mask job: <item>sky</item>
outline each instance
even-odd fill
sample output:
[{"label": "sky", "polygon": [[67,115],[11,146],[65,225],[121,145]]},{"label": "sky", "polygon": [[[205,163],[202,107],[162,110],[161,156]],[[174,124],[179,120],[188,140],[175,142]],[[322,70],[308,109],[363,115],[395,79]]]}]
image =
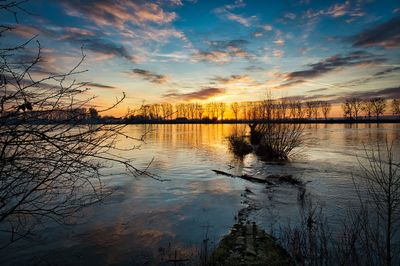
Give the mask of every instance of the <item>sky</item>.
[{"label": "sky", "polygon": [[[93,104],[100,107],[108,106],[125,93],[127,99],[113,111],[117,116],[143,103],[223,101],[227,102],[256,101],[264,99],[269,92],[276,98],[294,98],[304,100],[324,100],[338,103],[349,97],[384,97],[390,99],[400,96],[400,1],[390,0],[319,1],[315,0],[286,1],[250,0],[223,1],[195,0],[161,0],[157,1],[127,0],[108,1],[104,0],[60,0],[56,1],[32,0],[22,5],[30,13],[19,12],[17,26],[13,14],[1,15],[0,24],[14,25],[15,29],[2,40],[2,46],[15,44],[33,37],[40,41],[42,52],[42,61],[33,71],[36,76],[45,73],[61,73],[69,70],[78,62],[83,51],[86,56],[80,68],[87,71],[76,76],[78,80],[87,82],[92,94],[97,96]],[[32,42],[26,52],[35,53],[38,44]]]}]

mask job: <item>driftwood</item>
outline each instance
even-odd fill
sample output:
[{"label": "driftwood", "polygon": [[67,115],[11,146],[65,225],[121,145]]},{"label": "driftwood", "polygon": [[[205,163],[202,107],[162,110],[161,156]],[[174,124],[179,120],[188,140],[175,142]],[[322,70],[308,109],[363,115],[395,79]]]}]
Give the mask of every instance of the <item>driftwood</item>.
[{"label": "driftwood", "polygon": [[266,184],[271,185],[275,184],[267,179],[274,180],[275,180],[279,182],[288,183],[294,185],[302,185],[302,181],[296,178],[295,178],[291,175],[267,175],[265,179],[257,178],[247,174],[240,175],[233,175],[233,174],[218,170],[211,170],[217,174],[223,175],[235,178],[240,178],[253,182]]},{"label": "driftwood", "polygon": [[268,184],[272,184],[271,182],[265,179],[262,179],[251,176],[247,174],[244,174],[240,176],[234,175],[223,171],[217,170],[211,170],[217,174],[223,175],[236,178],[241,178],[252,182]]}]

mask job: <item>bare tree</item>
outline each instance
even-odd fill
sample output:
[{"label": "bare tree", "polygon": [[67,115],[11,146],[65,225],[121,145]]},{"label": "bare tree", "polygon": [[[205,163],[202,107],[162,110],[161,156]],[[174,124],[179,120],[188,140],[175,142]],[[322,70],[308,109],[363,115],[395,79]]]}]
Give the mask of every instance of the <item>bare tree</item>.
[{"label": "bare tree", "polygon": [[224,116],[226,109],[226,103],[222,102],[218,103],[219,112],[221,116],[221,120],[224,120]]},{"label": "bare tree", "polygon": [[350,110],[352,114],[352,117],[356,119],[357,120],[359,116],[359,114],[362,109],[362,101],[359,99],[354,97],[348,100],[350,106]]},{"label": "bare tree", "polygon": [[352,115],[353,115],[351,104],[349,100],[347,98],[345,102],[345,103],[342,104],[343,114],[344,117],[347,118],[352,119]]},{"label": "bare tree", "polygon": [[393,99],[392,102],[392,111],[393,115],[395,115],[400,116],[400,99]]},{"label": "bare tree", "polygon": [[330,103],[326,101],[322,102],[321,101],[321,106],[320,104],[322,112],[325,119],[326,121],[327,119],[327,118],[332,106],[331,103]]},{"label": "bare tree", "polygon": [[371,101],[369,100],[363,100],[362,104],[362,108],[361,109],[368,118],[370,119],[372,115],[373,105]]},{"label": "bare tree", "polygon": [[240,105],[236,102],[235,102],[231,104],[231,109],[234,115],[236,121],[237,119],[238,121],[238,116],[240,109]]},{"label": "bare tree", "polygon": [[[84,207],[102,200],[107,193],[102,180],[104,173],[103,168],[114,163],[122,164],[128,172],[134,175],[144,173],[132,165],[131,160],[119,156],[114,152],[117,148],[116,142],[120,136],[134,139],[121,132],[125,125],[87,124],[81,122],[82,114],[87,115],[86,108],[93,98],[86,98],[86,83],[79,83],[72,77],[82,72],[77,69],[85,57],[83,53],[80,61],[69,72],[62,74],[40,74],[34,72],[34,68],[41,65],[41,44],[36,42],[37,53],[32,60],[20,60],[19,54],[33,49],[34,40],[32,39],[19,45],[11,47],[1,47],[0,52],[0,220],[0,233],[9,235],[9,242],[0,244],[3,247],[29,234],[44,219],[51,219],[61,223]],[[0,4],[0,13],[6,11],[14,13],[23,10],[20,6],[20,2],[8,2]],[[5,38],[12,27],[0,26],[1,32],[0,38]],[[96,111],[100,113],[110,110],[123,100],[124,96],[108,108]],[[58,115],[64,113],[63,117]]]},{"label": "bare tree", "polygon": [[379,119],[379,116],[383,115],[384,112],[386,108],[386,100],[382,98],[376,97],[378,98],[374,98],[370,99],[371,104],[372,108],[372,114],[374,114],[375,115],[377,120]]},{"label": "bare tree", "polygon": [[314,111],[313,112],[314,108],[314,103],[312,101],[308,101],[306,102],[305,103],[305,113],[308,119],[309,117],[309,119],[312,118]]},{"label": "bare tree", "polygon": [[[373,243],[372,248],[378,251],[378,256],[384,260],[386,265],[392,265],[393,260],[393,256],[396,256],[395,261],[399,262],[399,250],[393,243],[395,235],[399,233],[400,221],[400,165],[394,156],[393,145],[395,143],[390,143],[386,140],[384,147],[378,144],[377,149],[369,151],[365,150],[366,161],[359,161],[362,169],[359,179],[364,182],[367,192],[367,199],[361,200],[364,211],[367,216],[367,222],[365,228],[367,236]],[[374,218],[371,214],[370,207],[377,214]],[[383,241],[379,240],[383,237]],[[371,220],[375,218],[375,221]]]}]

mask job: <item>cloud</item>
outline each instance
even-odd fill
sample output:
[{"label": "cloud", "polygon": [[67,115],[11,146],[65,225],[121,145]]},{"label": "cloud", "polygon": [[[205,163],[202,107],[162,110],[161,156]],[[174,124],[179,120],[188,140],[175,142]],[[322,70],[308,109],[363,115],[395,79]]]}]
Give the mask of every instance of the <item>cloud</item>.
[{"label": "cloud", "polygon": [[224,89],[218,88],[205,88],[198,91],[186,93],[171,92],[163,95],[164,98],[170,98],[178,100],[183,100],[187,101],[192,100],[206,100],[206,99],[220,95],[224,93]]},{"label": "cloud", "polygon": [[245,6],[245,4],[242,0],[238,0],[233,4],[229,4],[222,7],[216,8],[213,10],[215,14],[222,16],[222,17],[227,19],[238,23],[246,27],[250,27],[256,18],[255,16],[249,17],[242,16],[231,12],[231,10],[243,7]]},{"label": "cloud", "polygon": [[115,89],[116,87],[108,85],[97,83],[92,82],[89,82],[85,83],[86,86],[91,87],[106,89]]},{"label": "cloud", "polygon": [[251,54],[245,50],[245,46],[248,44],[248,40],[238,39],[234,39],[232,40],[225,40],[209,41],[207,42],[209,46],[209,50],[205,51],[196,51],[192,56],[195,61],[202,61],[211,62],[219,64],[224,64],[230,62],[235,58],[250,58]]},{"label": "cloud", "polygon": [[101,39],[95,38],[80,38],[76,39],[69,39],[69,41],[78,44],[83,44],[84,48],[86,48],[92,51],[105,55],[112,57],[115,57],[113,56],[124,58],[130,61],[135,62],[137,61],[136,57],[131,55],[130,54],[124,46],[115,43],[108,40]]},{"label": "cloud", "polygon": [[228,52],[217,50],[213,51],[198,51],[194,54],[193,55],[193,59],[197,61],[202,61],[213,62],[219,64],[223,64],[227,63],[231,61],[230,55]]},{"label": "cloud", "polygon": [[126,48],[122,45],[116,43],[108,39],[96,37],[96,33],[87,29],[70,27],[53,27],[49,28],[43,27],[38,27],[22,25],[18,25],[14,32],[16,34],[23,37],[32,37],[32,35],[40,35],[54,39],[68,42],[74,45],[81,46],[89,50],[106,56],[106,58],[115,57],[124,58],[135,63],[136,57],[130,54]]},{"label": "cloud", "polygon": [[208,43],[210,46],[211,47],[215,49],[219,49],[238,48],[242,48],[246,46],[249,42],[247,40],[241,39],[235,39],[231,40],[213,41],[209,41]]},{"label": "cloud", "polygon": [[[120,1],[94,0],[81,1],[79,0],[62,0],[63,4],[68,15],[79,17],[84,17],[90,20],[99,26],[113,26],[119,29],[123,29],[127,23],[131,23],[135,25],[139,25],[148,22],[158,24],[164,24],[169,23],[176,19],[177,17],[176,13],[164,11],[159,4],[152,2],[142,1],[144,2],[118,0]],[[179,4],[179,1],[173,1]]]},{"label": "cloud", "polygon": [[314,92],[312,93],[319,92],[326,91],[329,89],[327,88],[319,88],[317,89],[310,90],[307,92]]},{"label": "cloud", "polygon": [[284,15],[284,17],[288,19],[293,20],[296,18],[296,14],[290,12],[286,12]]},{"label": "cloud", "polygon": [[133,69],[131,74],[138,76],[152,83],[159,84],[163,84],[167,82],[168,81],[168,77],[165,75],[157,74],[147,70],[135,68],[136,69]]},{"label": "cloud", "polygon": [[284,51],[278,49],[274,49],[276,50],[273,50],[273,56],[276,57],[280,58],[284,55]]},{"label": "cloud", "polygon": [[357,51],[344,55],[337,55],[329,57],[319,62],[312,64],[308,64],[308,69],[286,73],[278,74],[284,78],[285,82],[275,88],[279,89],[286,88],[302,83],[306,82],[307,79],[311,79],[316,78],[333,71],[341,69],[347,67],[367,65],[374,64],[378,64],[387,60],[383,58],[377,57],[373,54],[362,51]]},{"label": "cloud", "polygon": [[353,7],[350,1],[345,1],[347,2],[335,4],[327,8],[318,10],[308,9],[301,17],[313,20],[314,20],[322,16],[328,16],[333,18],[337,18],[346,16],[350,18],[346,20],[346,22],[350,23],[356,19],[357,18],[362,17],[366,14],[361,9],[361,4],[363,4],[359,1],[355,3],[353,3]]},{"label": "cloud", "polygon": [[381,24],[371,28],[363,31],[349,38],[349,40],[353,42],[353,47],[368,47],[379,46],[385,48],[391,48],[400,47],[400,16],[397,16]]},{"label": "cloud", "polygon": [[244,26],[249,27],[251,24],[251,20],[250,18],[246,18],[242,16],[226,11],[226,18],[232,21],[238,22]]},{"label": "cloud", "polygon": [[306,81],[299,79],[301,80],[296,80],[288,81],[282,84],[281,84],[278,86],[273,87],[273,89],[285,89],[295,85],[304,83]]},{"label": "cloud", "polygon": [[246,5],[243,0],[237,0],[232,4],[228,4],[224,6],[225,8],[229,10],[245,7]]},{"label": "cloud", "polygon": [[392,67],[388,68],[385,68],[387,69],[375,73],[375,74],[364,77],[359,78],[344,82],[335,84],[335,86],[346,88],[350,87],[354,87],[367,84],[368,83],[372,81],[378,81],[376,80],[386,79],[388,74],[399,71],[400,67]]},{"label": "cloud", "polygon": [[228,77],[221,77],[217,76],[213,78],[213,81],[218,82],[216,83],[228,84],[243,83],[250,82],[252,81],[250,77],[247,75],[232,75]]},{"label": "cloud", "polygon": [[285,44],[285,40],[283,38],[279,37],[273,42],[276,44],[281,46]]},{"label": "cloud", "polygon": [[309,64],[309,68],[305,70],[298,71],[287,73],[285,75],[288,80],[301,79],[305,79],[318,77],[329,72],[345,67],[365,65],[370,64],[375,64],[380,63],[385,61],[385,59],[373,56],[373,54],[362,51],[356,51],[350,53],[346,55],[338,55],[332,56],[321,61],[313,64]]},{"label": "cloud", "polygon": [[400,69],[400,67],[396,66],[398,67],[391,67],[379,72],[375,73],[374,76],[380,76],[385,75],[390,73],[399,71]]},{"label": "cloud", "polygon": [[390,88],[386,88],[370,91],[354,92],[346,94],[342,99],[354,97],[364,99],[372,98],[376,97],[380,97],[388,99],[399,98],[400,96],[400,87],[388,87]]},{"label": "cloud", "polygon": [[273,29],[272,25],[268,24],[265,24],[262,28],[266,31],[271,31]]},{"label": "cloud", "polygon": [[335,5],[330,7],[325,13],[333,17],[339,17],[343,16],[347,13],[350,6],[350,2],[348,1],[344,2],[346,3],[340,4],[335,4]]}]

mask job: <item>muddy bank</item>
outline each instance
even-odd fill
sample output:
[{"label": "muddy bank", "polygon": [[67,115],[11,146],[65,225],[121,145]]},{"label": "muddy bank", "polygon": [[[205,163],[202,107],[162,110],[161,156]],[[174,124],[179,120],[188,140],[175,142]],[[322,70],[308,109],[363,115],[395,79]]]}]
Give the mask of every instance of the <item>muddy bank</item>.
[{"label": "muddy bank", "polygon": [[238,223],[233,226],[230,233],[223,238],[212,254],[209,265],[288,265],[294,265],[293,261],[287,252],[275,242],[273,238],[267,234],[254,223],[253,224],[247,223],[248,224]]}]

